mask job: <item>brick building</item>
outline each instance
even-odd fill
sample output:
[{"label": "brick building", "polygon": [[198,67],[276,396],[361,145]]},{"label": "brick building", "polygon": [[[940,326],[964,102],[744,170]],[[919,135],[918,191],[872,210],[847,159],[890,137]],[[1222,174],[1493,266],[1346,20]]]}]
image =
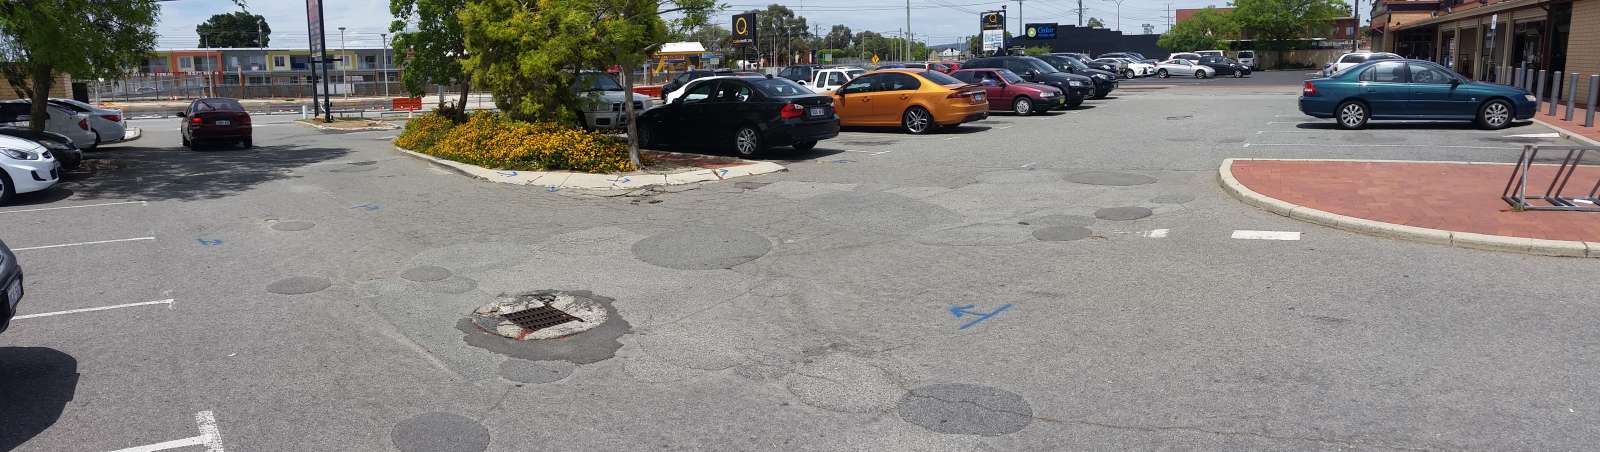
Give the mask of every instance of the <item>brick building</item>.
[{"label": "brick building", "polygon": [[[1407,57],[1431,60],[1450,66],[1461,74],[1481,80],[1492,80],[1499,76],[1496,67],[1523,67],[1551,71],[1577,72],[1586,75],[1600,73],[1600,0],[1377,0],[1373,6],[1374,49],[1393,52]],[[1587,83],[1580,83],[1580,100],[1587,95]]]}]

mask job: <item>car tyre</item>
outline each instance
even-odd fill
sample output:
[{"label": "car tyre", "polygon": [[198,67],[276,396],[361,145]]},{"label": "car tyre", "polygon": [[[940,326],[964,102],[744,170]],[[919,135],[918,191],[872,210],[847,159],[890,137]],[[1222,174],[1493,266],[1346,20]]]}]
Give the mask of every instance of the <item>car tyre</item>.
[{"label": "car tyre", "polygon": [[810,151],[815,148],[819,141],[812,140],[810,141],[804,141],[793,144],[793,149],[800,152],[806,152]]},{"label": "car tyre", "polygon": [[1207,72],[1202,70],[1197,70],[1195,73],[1195,78],[1200,79],[1206,79],[1207,77]]},{"label": "car tyre", "polygon": [[1371,113],[1366,104],[1358,101],[1347,101],[1338,105],[1335,114],[1335,118],[1339,128],[1349,130],[1355,130],[1364,128],[1370,119]]},{"label": "car tyre", "polygon": [[907,133],[919,135],[929,133],[934,127],[934,123],[931,114],[925,108],[914,106],[905,111],[902,115],[902,127]]},{"label": "car tyre", "polygon": [[240,145],[245,149],[249,149],[253,148],[253,138],[245,138],[240,141]]},{"label": "car tyre", "polygon": [[1013,112],[1020,116],[1025,116],[1033,114],[1034,112],[1031,99],[1026,96],[1018,96],[1013,102]]},{"label": "car tyre", "polygon": [[654,137],[650,127],[645,124],[641,123],[635,125],[638,136],[638,141],[640,149],[649,148],[653,148],[656,146],[655,137]]},{"label": "car tyre", "polygon": [[1135,78],[1135,74],[1133,70],[1129,69],[1123,71],[1122,75],[1124,79],[1131,79]]},{"label": "car tyre", "polygon": [[1495,99],[1484,103],[1480,108],[1477,117],[1477,124],[1480,128],[1488,130],[1498,130],[1508,128],[1514,116],[1512,107],[1509,102],[1501,99]]},{"label": "car tyre", "polygon": [[754,126],[745,126],[738,129],[734,134],[734,148],[740,157],[757,157],[765,151],[765,144],[761,138],[760,133]]},{"label": "car tyre", "polygon": [[1067,101],[1065,105],[1065,109],[1075,108],[1081,106],[1085,101],[1081,98],[1077,98],[1075,99],[1071,99]]},{"label": "car tyre", "polygon": [[1170,75],[1166,69],[1159,69],[1156,74],[1157,77],[1165,79],[1170,77]]},{"label": "car tyre", "polygon": [[98,148],[102,143],[102,139],[100,134],[96,131],[92,131],[94,134],[94,140],[92,148]]},{"label": "car tyre", "polygon": [[188,137],[183,135],[180,133],[181,146],[187,147],[191,146],[191,141]]},{"label": "car tyre", "polygon": [[16,194],[11,180],[8,175],[4,170],[0,170],[0,205],[5,205],[9,204]]}]

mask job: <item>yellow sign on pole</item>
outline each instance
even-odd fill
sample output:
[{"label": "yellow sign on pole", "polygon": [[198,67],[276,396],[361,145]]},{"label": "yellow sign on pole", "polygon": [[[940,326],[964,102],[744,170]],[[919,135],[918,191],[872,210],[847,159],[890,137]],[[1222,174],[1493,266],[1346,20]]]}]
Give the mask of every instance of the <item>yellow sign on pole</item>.
[{"label": "yellow sign on pole", "polygon": [[870,60],[872,62],[871,63],[875,65],[879,63],[880,59],[877,55],[873,54]]}]

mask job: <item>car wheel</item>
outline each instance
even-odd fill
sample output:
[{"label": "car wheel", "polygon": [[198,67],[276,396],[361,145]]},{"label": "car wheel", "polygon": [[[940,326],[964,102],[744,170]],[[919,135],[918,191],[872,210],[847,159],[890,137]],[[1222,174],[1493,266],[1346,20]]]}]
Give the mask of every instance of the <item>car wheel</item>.
[{"label": "car wheel", "polygon": [[636,131],[638,135],[638,144],[641,149],[648,148],[652,148],[656,145],[651,127],[641,123],[636,125]]},{"label": "car wheel", "polygon": [[1013,101],[1013,112],[1020,116],[1025,116],[1033,113],[1032,100],[1025,96],[1020,96]]},{"label": "car wheel", "polygon": [[754,157],[760,155],[764,150],[764,144],[761,139],[760,134],[754,127],[746,126],[737,130],[734,135],[735,147],[735,151],[742,157]]},{"label": "car wheel", "polygon": [[4,170],[0,170],[0,205],[4,205],[9,204],[11,200],[15,197],[15,190],[8,175]]},{"label": "car wheel", "polygon": [[1159,78],[1168,78],[1171,76],[1170,75],[1166,69],[1161,69],[1157,71],[1156,76]]},{"label": "car wheel", "polygon": [[1082,98],[1072,99],[1068,100],[1066,104],[1066,108],[1073,108],[1078,107],[1082,105],[1084,101]]},{"label": "car wheel", "polygon": [[191,141],[188,137],[183,135],[180,132],[181,145],[185,147],[189,147],[191,145]]},{"label": "car wheel", "polygon": [[1203,79],[1207,78],[1206,73],[1206,71],[1198,70],[1196,70],[1194,76],[1198,79]]},{"label": "car wheel", "polygon": [[1508,102],[1499,99],[1495,99],[1485,103],[1479,110],[1477,123],[1479,127],[1489,130],[1496,130],[1503,129],[1509,126],[1513,117],[1512,108]]},{"label": "car wheel", "polygon": [[912,134],[924,134],[932,130],[933,126],[933,119],[928,111],[922,108],[914,106],[906,110],[902,116],[902,126],[905,131]]},{"label": "car wheel", "polygon": [[97,131],[93,131],[94,135],[94,140],[92,148],[98,148],[102,144],[102,140],[101,136]]},{"label": "car wheel", "polygon": [[246,149],[253,148],[253,138],[245,138],[240,141],[241,146]]},{"label": "car wheel", "polygon": [[1126,79],[1131,79],[1135,78],[1135,74],[1134,71],[1130,70],[1124,70],[1122,74],[1123,78]]},{"label": "car wheel", "polygon": [[819,141],[808,141],[798,142],[793,145],[793,149],[800,152],[806,152],[810,151],[815,148]]},{"label": "car wheel", "polygon": [[1352,130],[1364,128],[1371,116],[1366,104],[1356,101],[1346,101],[1338,106],[1336,115],[1336,119],[1339,127],[1343,129]]}]

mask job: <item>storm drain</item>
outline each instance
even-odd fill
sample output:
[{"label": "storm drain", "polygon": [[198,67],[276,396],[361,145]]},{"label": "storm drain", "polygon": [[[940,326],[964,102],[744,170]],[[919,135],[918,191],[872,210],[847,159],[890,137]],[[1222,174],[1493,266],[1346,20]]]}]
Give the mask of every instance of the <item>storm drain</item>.
[{"label": "storm drain", "polygon": [[583,320],[550,306],[546,305],[500,315],[501,317],[529,331],[534,332],[573,321],[582,322]]},{"label": "storm drain", "polygon": [[538,291],[525,293],[502,295],[492,302],[474,310],[467,318],[480,330],[520,341],[558,338],[575,334],[592,329],[607,321],[608,314],[605,307],[584,295],[558,291]]}]

